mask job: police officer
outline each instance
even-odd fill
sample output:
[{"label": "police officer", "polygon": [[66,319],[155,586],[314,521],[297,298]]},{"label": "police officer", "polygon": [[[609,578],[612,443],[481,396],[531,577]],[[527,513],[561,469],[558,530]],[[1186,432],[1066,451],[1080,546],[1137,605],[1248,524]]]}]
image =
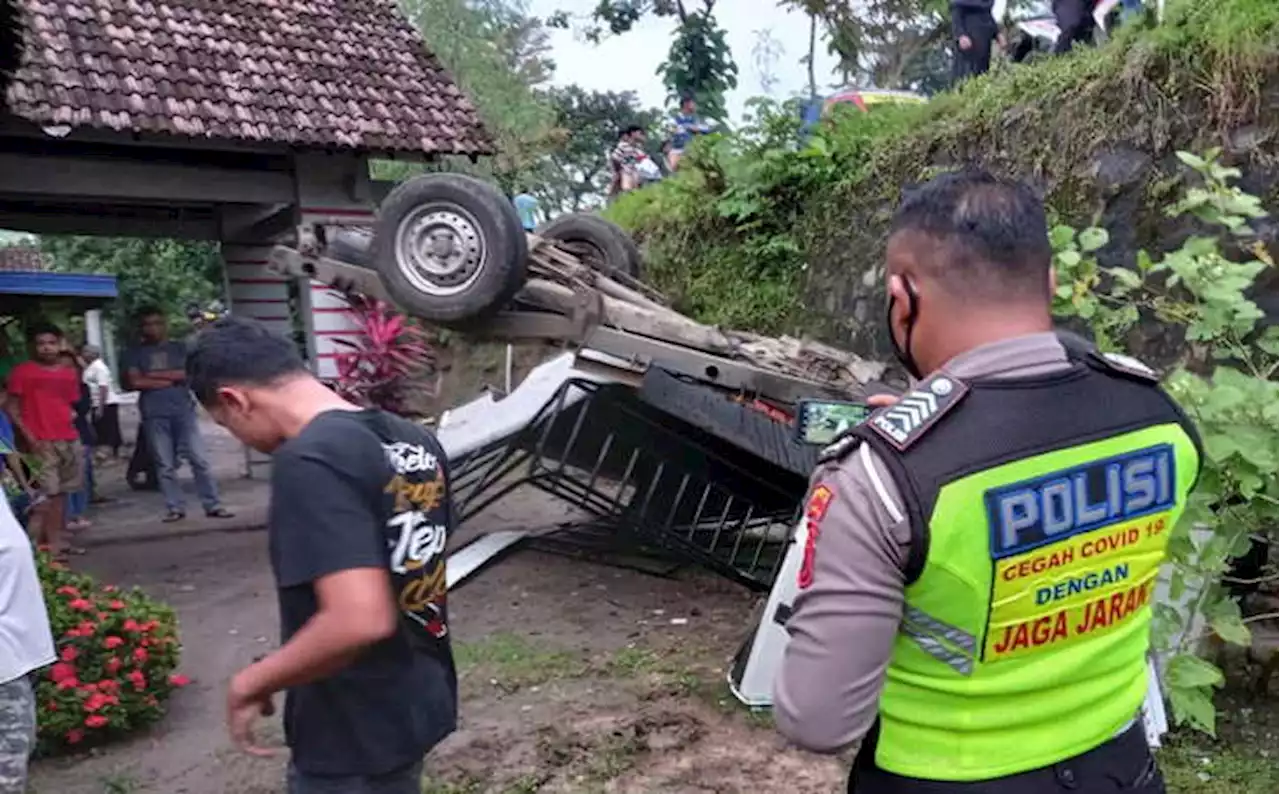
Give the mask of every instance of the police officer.
[{"label": "police officer", "polygon": [[902,364],[917,380],[914,387],[821,453],[807,511],[813,542],[787,628],[791,636],[775,686],[775,717],[781,733],[810,750],[833,753],[861,740],[848,789],[859,794],[1102,792],[1164,792],[1138,716],[1148,685],[1149,624],[1155,579],[1168,540],[1198,473],[1200,456],[1195,430],[1142,363],[1072,344],[1068,352],[1053,331],[1051,253],[1043,208],[1028,187],[977,172],[943,175],[906,194],[896,213],[885,253],[890,334]]}]

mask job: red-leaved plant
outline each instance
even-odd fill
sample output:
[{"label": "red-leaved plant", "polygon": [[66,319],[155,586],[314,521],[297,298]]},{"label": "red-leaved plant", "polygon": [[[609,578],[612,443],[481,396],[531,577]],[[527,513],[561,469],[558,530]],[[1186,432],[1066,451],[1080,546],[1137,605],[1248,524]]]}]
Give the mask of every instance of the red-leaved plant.
[{"label": "red-leaved plant", "polygon": [[136,590],[121,590],[111,585],[101,585],[90,576],[69,570],[43,551],[37,555],[38,572],[57,650],[57,662],[41,671],[36,685],[37,704],[38,752],[44,755],[89,747],[136,730],[162,718],[171,691],[191,682],[187,677],[174,674],[180,650],[174,610]]},{"label": "red-leaved plant", "polygon": [[430,373],[435,363],[434,351],[424,330],[411,324],[387,302],[360,296],[348,296],[349,315],[356,323],[357,340],[335,339],[335,343],[348,349],[336,356],[338,372],[337,391],[356,404],[377,408],[402,415],[406,413],[408,392],[414,381]]}]

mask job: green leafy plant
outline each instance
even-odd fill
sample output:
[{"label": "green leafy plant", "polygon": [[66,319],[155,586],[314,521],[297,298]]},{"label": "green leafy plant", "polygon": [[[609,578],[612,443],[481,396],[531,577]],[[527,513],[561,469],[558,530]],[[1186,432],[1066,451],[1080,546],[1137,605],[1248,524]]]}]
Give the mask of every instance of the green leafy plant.
[{"label": "green leafy plant", "polygon": [[409,395],[421,378],[434,368],[435,354],[425,331],[407,320],[387,302],[356,295],[348,296],[350,318],[354,321],[357,332],[354,340],[338,339],[333,340],[344,349],[336,358],[338,370],[337,391],[344,397],[360,405],[377,408],[402,415],[409,413]]},{"label": "green leafy plant", "polygon": [[[1139,251],[1135,269],[1100,266],[1095,255],[1109,241],[1105,229],[1058,226],[1051,233],[1058,284],[1054,311],[1089,322],[1101,349],[1122,352],[1148,319],[1179,336],[1179,357],[1163,384],[1197,424],[1204,444],[1203,472],[1183,517],[1170,540],[1170,603],[1155,604],[1154,644],[1168,657],[1163,680],[1177,721],[1214,733],[1213,691],[1224,684],[1224,674],[1213,662],[1197,656],[1209,631],[1228,644],[1248,645],[1251,636],[1238,604],[1223,584],[1231,559],[1247,552],[1255,536],[1275,540],[1278,472],[1277,438],[1280,433],[1280,392],[1277,385],[1277,326],[1262,327],[1263,313],[1245,294],[1264,270],[1275,266],[1262,243],[1253,241],[1249,221],[1267,216],[1259,200],[1231,184],[1241,172],[1220,163],[1216,148],[1202,157],[1180,151],[1177,156],[1200,179],[1166,210],[1169,217],[1193,217],[1205,230],[1220,231],[1249,255],[1233,259],[1224,254],[1219,236],[1192,235],[1177,249],[1158,259]],[[1275,620],[1275,614],[1255,616],[1249,620]]]},{"label": "green leafy plant", "polygon": [[111,585],[101,585],[86,574],[73,572],[43,551],[37,555],[38,571],[59,659],[41,674],[37,687],[38,752],[45,755],[92,746],[158,721],[165,712],[165,704],[174,689],[190,682],[185,676],[174,675],[180,652],[174,610],[136,590],[123,591]]}]

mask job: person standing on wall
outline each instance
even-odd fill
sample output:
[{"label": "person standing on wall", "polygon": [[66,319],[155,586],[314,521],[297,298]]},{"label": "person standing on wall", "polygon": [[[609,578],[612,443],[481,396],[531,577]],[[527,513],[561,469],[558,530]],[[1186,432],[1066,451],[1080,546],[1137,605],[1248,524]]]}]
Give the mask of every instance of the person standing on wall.
[{"label": "person standing on wall", "polygon": [[156,463],[157,475],[166,505],[165,523],[185,519],[185,498],[177,479],[177,469],[182,458],[190,464],[198,495],[207,516],[214,518],[230,518],[233,514],[221,506],[218,489],[210,470],[192,396],[187,387],[184,368],[188,349],[183,343],[169,340],[166,316],[157,308],[147,307],[137,312],[141,344],[127,351],[125,358],[126,378],[130,388],[140,392],[139,405],[143,429]]},{"label": "person standing on wall", "polygon": [[1094,0],[1053,0],[1052,9],[1060,33],[1054,47],[1054,54],[1063,54],[1069,52],[1076,43],[1087,45],[1093,45],[1096,25],[1093,15]]},{"label": "person standing on wall", "polygon": [[696,136],[711,133],[712,126],[698,117],[696,99],[691,95],[684,95],[681,99],[679,110],[672,119],[668,132],[666,146],[667,168],[672,174],[676,171],[685,151]]},{"label": "person standing on wall", "polygon": [[951,0],[950,9],[954,51],[953,68],[953,81],[958,82],[971,77],[987,73],[989,69],[993,44],[999,37],[999,25],[1005,15],[1005,0]]},{"label": "person standing on wall", "polygon": [[28,763],[36,743],[36,702],[34,677],[40,669],[56,661],[55,647],[30,542],[6,501],[0,499],[0,614],[3,618],[0,622],[0,792],[26,792]]},{"label": "person standing on wall", "polygon": [[55,326],[45,324],[34,327],[30,335],[34,359],[16,365],[8,377],[9,410],[15,426],[22,429],[33,444],[38,467],[37,478],[45,498],[32,508],[29,529],[37,542],[47,545],[56,558],[65,562],[67,554],[83,554],[84,549],[63,542],[67,518],[67,496],[76,492],[83,486],[83,449],[74,422],[74,405],[80,398],[80,382],[75,370],[59,360],[65,344],[62,332]]},{"label": "person standing on wall", "polygon": [[893,220],[885,254],[889,331],[896,353],[917,384],[821,453],[806,508],[810,538],[788,627],[790,638],[775,686],[775,718],[781,732],[805,748],[830,753],[861,741],[848,788],[858,794],[1041,794],[1045,792],[1164,792],[1163,781],[1147,743],[1139,712],[1149,687],[1150,622],[1156,578],[1167,544],[1199,473],[1201,455],[1195,430],[1149,369],[1129,357],[1066,348],[1053,331],[1050,309],[1054,285],[1045,213],[1029,187],[978,172],[943,175],[906,194]]},{"label": "person standing on wall", "polygon": [[213,418],[244,443],[273,457],[268,525],[271,565],[277,582],[283,646],[233,676],[227,695],[227,721],[232,740],[244,751],[261,754],[252,734],[256,720],[273,712],[272,695],[287,689],[283,723],[292,758],[287,774],[289,794],[420,794],[424,755],[457,727],[457,678],[448,630],[445,546],[456,516],[450,497],[445,452],[428,429],[394,415],[350,404],[318,381],[301,360],[296,345],[249,319],[230,317],[216,321],[197,335],[186,367],[191,388]]},{"label": "person standing on wall", "polygon": [[81,355],[86,364],[82,377],[84,382],[90,389],[92,408],[91,413],[97,450],[103,453],[109,450],[112,458],[118,458],[123,441],[119,423],[119,404],[120,396],[116,388],[110,369],[102,357],[100,349],[93,345],[87,344],[82,347]]}]

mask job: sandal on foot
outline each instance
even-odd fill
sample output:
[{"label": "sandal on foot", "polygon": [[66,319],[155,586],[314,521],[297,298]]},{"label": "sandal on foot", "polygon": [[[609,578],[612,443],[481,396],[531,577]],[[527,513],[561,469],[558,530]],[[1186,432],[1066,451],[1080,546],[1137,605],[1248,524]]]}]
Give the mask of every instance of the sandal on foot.
[{"label": "sandal on foot", "polygon": [[185,518],[185,513],[178,511],[170,511],[161,521],[165,523],[171,523],[179,521]]},{"label": "sandal on foot", "polygon": [[222,507],[219,507],[212,510],[206,511],[206,516],[211,518],[224,519],[235,517],[233,513]]}]

